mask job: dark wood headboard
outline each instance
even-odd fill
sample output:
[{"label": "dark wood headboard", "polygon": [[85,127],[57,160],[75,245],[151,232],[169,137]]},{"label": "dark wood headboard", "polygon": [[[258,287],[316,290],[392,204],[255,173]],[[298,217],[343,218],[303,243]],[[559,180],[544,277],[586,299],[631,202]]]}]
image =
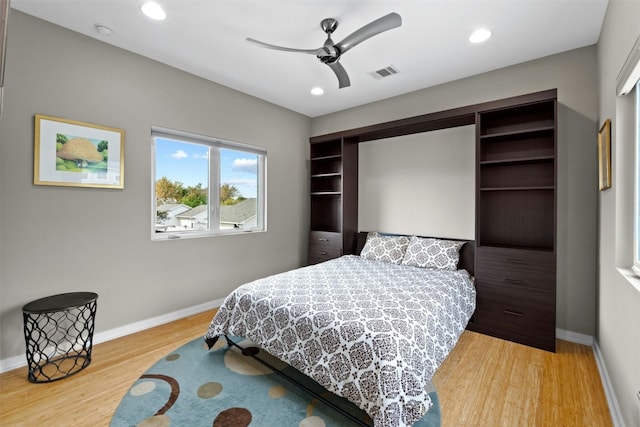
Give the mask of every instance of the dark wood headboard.
[{"label": "dark wood headboard", "polygon": [[[475,240],[466,240],[450,238],[436,237],[442,239],[459,241],[463,241],[467,242],[462,247],[460,251],[460,257],[458,265],[458,268],[467,270],[471,275],[475,275],[475,248],[476,244]],[[363,249],[368,232],[357,232],[355,239],[355,243],[354,254],[359,255]],[[425,236],[429,238],[434,236]]]}]

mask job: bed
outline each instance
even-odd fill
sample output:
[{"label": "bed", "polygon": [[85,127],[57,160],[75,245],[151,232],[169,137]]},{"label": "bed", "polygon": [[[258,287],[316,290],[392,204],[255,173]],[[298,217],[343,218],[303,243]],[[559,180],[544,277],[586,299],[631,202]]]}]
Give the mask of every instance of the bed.
[{"label": "bed", "polygon": [[358,233],[355,252],[361,255],[346,255],[336,259],[271,276],[241,286],[228,296],[214,317],[204,337],[208,345],[213,346],[219,337],[231,335],[245,338],[310,377],[336,395],[344,397],[369,414],[375,427],[399,427],[410,426],[423,417],[432,404],[425,386],[457,342],[475,309],[475,289],[473,285],[474,242],[369,233]]}]

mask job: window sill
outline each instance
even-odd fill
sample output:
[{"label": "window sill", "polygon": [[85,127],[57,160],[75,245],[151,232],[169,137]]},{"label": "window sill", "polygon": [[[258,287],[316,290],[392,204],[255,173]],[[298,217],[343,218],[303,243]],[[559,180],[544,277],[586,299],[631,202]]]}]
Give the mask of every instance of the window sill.
[{"label": "window sill", "polygon": [[152,241],[167,241],[184,240],[198,238],[203,238],[225,236],[241,235],[246,234],[251,234],[264,233],[268,230],[264,229],[253,229],[249,230],[236,231],[236,230],[226,232],[212,233],[200,233],[196,232],[190,233],[173,233],[169,232],[165,233],[154,233],[152,236]]},{"label": "window sill", "polygon": [[639,292],[640,292],[640,277],[639,277],[634,273],[632,269],[628,268],[617,268],[618,272]]}]

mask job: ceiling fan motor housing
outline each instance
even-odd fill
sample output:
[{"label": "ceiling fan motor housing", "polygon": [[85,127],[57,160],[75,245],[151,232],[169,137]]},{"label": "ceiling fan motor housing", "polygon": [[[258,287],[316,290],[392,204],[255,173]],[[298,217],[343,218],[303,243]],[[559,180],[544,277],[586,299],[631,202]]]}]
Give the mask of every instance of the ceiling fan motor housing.
[{"label": "ceiling fan motor housing", "polygon": [[341,54],[340,49],[335,45],[330,37],[328,37],[322,49],[323,49],[326,54],[321,55],[317,55],[317,57],[321,62],[326,63],[330,63],[334,62],[338,60]]},{"label": "ceiling fan motor housing", "polygon": [[322,30],[329,35],[334,32],[337,28],[338,24],[337,20],[333,18],[327,18],[322,20],[320,25],[321,25]]}]

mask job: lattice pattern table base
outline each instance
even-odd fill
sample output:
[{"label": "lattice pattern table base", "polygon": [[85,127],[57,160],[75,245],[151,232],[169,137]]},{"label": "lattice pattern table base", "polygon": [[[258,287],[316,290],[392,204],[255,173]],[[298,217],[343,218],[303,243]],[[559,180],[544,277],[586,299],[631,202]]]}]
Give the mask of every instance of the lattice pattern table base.
[{"label": "lattice pattern table base", "polygon": [[98,294],[87,292],[75,292],[43,298],[29,303],[23,307],[24,330],[28,368],[28,377],[30,382],[49,382],[64,378],[80,371],[90,364],[97,299]]}]

